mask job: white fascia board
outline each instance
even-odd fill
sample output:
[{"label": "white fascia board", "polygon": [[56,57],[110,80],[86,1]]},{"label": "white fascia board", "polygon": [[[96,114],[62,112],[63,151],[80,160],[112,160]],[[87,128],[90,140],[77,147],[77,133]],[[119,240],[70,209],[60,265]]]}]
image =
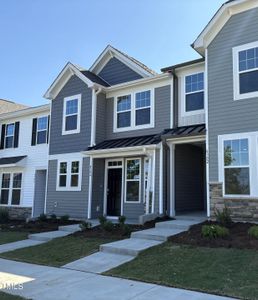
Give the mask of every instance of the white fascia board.
[{"label": "white fascia board", "polygon": [[108,45],[103,51],[97,59],[90,68],[89,70],[97,74],[101,71],[109,60],[113,57],[115,57],[132,69],[140,75],[144,77],[150,77],[154,75],[152,74],[137,64],[121,53],[119,52],[110,45]]},{"label": "white fascia board", "polygon": [[194,42],[193,45],[194,49],[203,55],[205,54],[205,50],[220,31],[224,26],[231,16],[254,8],[258,7],[258,0],[237,0],[239,1],[234,1],[223,5],[208,24]]},{"label": "white fascia board", "polygon": [[50,111],[50,105],[48,104],[39,106],[35,107],[32,107],[20,110],[7,113],[3,114],[0,115],[0,120],[4,120],[12,118],[22,117],[24,116],[31,115],[43,112],[45,112],[49,113]]},{"label": "white fascia board", "polygon": [[105,87],[101,85],[97,84],[93,82],[81,73],[82,72],[71,63],[69,62],[60,73],[58,76],[44,95],[44,98],[51,100],[53,100],[68,81],[73,75],[75,75],[83,81],[90,88],[94,88],[94,87],[98,88],[100,87],[104,89]]}]

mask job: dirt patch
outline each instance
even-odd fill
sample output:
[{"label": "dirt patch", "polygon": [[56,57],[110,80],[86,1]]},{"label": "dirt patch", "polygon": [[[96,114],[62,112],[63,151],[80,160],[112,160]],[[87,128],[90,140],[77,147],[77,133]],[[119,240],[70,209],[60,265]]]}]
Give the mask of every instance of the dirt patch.
[{"label": "dirt patch", "polygon": [[154,220],[146,222],[144,225],[138,225],[126,224],[126,229],[122,227],[118,224],[114,224],[112,231],[107,231],[101,228],[101,226],[97,226],[90,229],[88,229],[84,231],[75,232],[74,235],[77,236],[85,237],[89,238],[89,237],[110,238],[121,239],[130,237],[131,232],[133,232],[143,230],[153,228],[157,222],[172,220],[171,218],[165,216],[165,217],[160,218],[162,217],[157,218]]},{"label": "dirt patch", "polygon": [[76,221],[69,220],[65,222],[59,219],[53,220],[49,219],[46,221],[38,221],[40,220],[25,222],[26,221],[16,220],[10,220],[8,223],[4,224],[0,224],[0,230],[7,231],[5,230],[12,231],[21,231],[30,233],[34,233],[50,231],[58,230],[59,226],[75,224],[79,223],[80,222]]},{"label": "dirt patch", "polygon": [[249,223],[235,222],[228,228],[230,233],[228,237],[223,238],[211,239],[203,237],[202,236],[201,232],[203,224],[204,225],[218,224],[215,222],[211,222],[207,221],[200,224],[194,225],[186,232],[181,233],[168,239],[171,241],[178,244],[186,244],[195,246],[212,247],[212,248],[219,247],[229,248],[248,249],[253,249],[258,250],[258,240],[248,236],[248,229],[255,224]]}]

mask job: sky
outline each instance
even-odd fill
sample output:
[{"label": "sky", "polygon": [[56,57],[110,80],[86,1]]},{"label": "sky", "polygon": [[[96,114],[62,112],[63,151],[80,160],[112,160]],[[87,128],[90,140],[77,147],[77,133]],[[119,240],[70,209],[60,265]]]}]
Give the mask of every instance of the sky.
[{"label": "sky", "polygon": [[89,68],[108,43],[134,57],[159,73],[163,67],[198,58],[198,55],[190,46],[218,9],[223,4],[224,0],[0,0],[0,98],[7,99],[30,106],[34,106],[48,103],[42,96],[68,61],[86,68]]}]

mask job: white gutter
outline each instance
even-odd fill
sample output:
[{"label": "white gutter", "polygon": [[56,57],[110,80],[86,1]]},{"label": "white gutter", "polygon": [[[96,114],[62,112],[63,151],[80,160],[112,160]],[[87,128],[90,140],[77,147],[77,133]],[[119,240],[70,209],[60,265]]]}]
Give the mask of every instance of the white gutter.
[{"label": "white gutter", "polygon": [[90,145],[91,147],[95,145],[96,143],[96,121],[97,103],[97,96],[102,90],[102,88],[98,88],[97,92],[93,87],[92,92],[92,105],[91,128],[91,141]]}]

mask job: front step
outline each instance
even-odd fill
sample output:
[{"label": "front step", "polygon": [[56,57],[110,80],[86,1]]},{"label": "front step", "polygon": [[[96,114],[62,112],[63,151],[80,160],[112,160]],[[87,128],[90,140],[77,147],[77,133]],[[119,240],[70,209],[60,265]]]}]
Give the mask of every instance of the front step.
[{"label": "front step", "polygon": [[47,242],[55,238],[63,237],[68,235],[72,233],[68,232],[62,231],[48,231],[50,232],[38,233],[34,234],[30,234],[28,237],[29,239],[39,241],[43,241]]},{"label": "front step", "polygon": [[186,230],[182,229],[178,229],[164,228],[152,228],[150,229],[144,230],[136,232],[133,232],[131,235],[132,238],[145,239],[150,240],[161,241],[165,242],[170,236],[178,234]]},{"label": "front step", "polygon": [[79,231],[81,231],[80,224],[75,224],[71,225],[59,226],[58,229],[59,231],[63,231],[73,233]]},{"label": "front step", "polygon": [[161,228],[174,229],[188,230],[192,225],[200,223],[198,222],[200,221],[186,220],[179,220],[175,219],[177,220],[166,221],[164,222],[160,222],[156,223],[155,227],[157,228]]},{"label": "front step", "polygon": [[136,238],[132,238],[128,239],[122,240],[119,241],[101,245],[100,247],[100,251],[103,252],[119,254],[124,255],[136,256],[141,252],[151,247],[158,245],[162,243],[161,241],[149,240],[140,239]]}]

